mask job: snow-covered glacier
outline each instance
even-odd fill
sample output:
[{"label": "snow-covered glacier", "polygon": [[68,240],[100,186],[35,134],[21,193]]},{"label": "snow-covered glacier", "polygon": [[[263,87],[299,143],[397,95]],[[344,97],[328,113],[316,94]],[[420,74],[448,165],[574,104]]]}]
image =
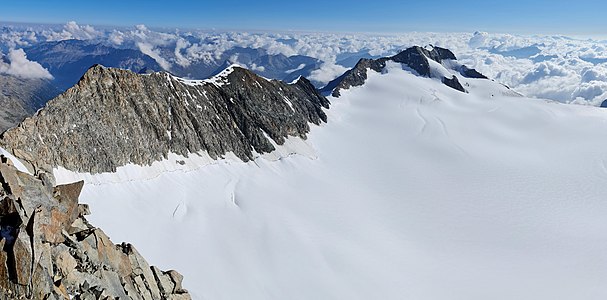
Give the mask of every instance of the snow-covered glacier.
[{"label": "snow-covered glacier", "polygon": [[[492,80],[459,78],[469,94],[447,87],[437,80],[418,76],[391,64],[381,73],[370,72],[365,85],[342,91],[340,98],[329,98],[328,123],[313,127],[307,140],[272,158],[261,156],[249,163],[228,159],[170,172],[158,172],[153,176],[134,176],[86,184],[80,199],[92,205],[91,221],[103,228],[114,241],[130,240],[148,261],[163,268],[176,268],[185,276],[184,285],[196,299],[600,299],[607,299],[607,183],[607,110],[520,97]],[[154,172],[141,167],[125,167],[124,172]],[[74,174],[57,173],[58,180],[74,179]],[[435,72],[449,72],[437,64]]]}]

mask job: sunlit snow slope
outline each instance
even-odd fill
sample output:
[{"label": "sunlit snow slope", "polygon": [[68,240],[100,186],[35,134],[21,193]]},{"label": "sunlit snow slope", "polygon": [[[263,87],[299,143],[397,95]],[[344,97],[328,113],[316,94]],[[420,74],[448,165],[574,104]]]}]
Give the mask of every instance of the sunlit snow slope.
[{"label": "sunlit snow slope", "polygon": [[185,277],[184,286],[200,299],[607,299],[607,111],[591,107],[572,106],[502,95],[507,89],[485,79],[461,79],[469,94],[450,88],[433,79],[419,77],[392,64],[384,74],[371,72],[365,85],[342,91],[341,98],[333,98],[328,123],[312,129],[307,143],[315,149],[317,155],[294,155],[277,160],[259,158],[253,162],[224,161],[187,172],[166,172],[155,178],[85,186],[81,199],[93,207],[92,222],[105,229],[114,241],[129,240],[152,264],[179,270]]}]

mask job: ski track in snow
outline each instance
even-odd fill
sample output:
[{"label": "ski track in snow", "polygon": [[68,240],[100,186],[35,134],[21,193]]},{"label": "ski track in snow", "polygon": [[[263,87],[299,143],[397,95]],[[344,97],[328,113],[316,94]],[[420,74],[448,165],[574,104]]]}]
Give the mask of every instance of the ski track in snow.
[{"label": "ski track in snow", "polygon": [[495,82],[459,78],[470,90],[470,94],[460,93],[430,78],[419,78],[402,69],[390,68],[383,74],[370,73],[366,85],[342,91],[342,98],[330,98],[329,123],[313,127],[306,143],[317,151],[312,155],[293,155],[294,151],[271,161],[261,157],[250,163],[235,161],[208,164],[188,172],[176,171],[141,180],[85,185],[80,201],[91,204],[91,222],[104,229],[115,242],[130,241],[152,264],[182,272],[185,286],[196,299],[529,299],[607,299],[607,211],[604,154],[607,148],[607,111],[592,107],[562,105],[533,99],[503,96],[509,92]]},{"label": "ski track in snow", "polygon": [[421,128],[418,134],[418,135],[422,135],[425,133],[428,122],[427,122],[426,118],[423,117],[419,109],[420,108],[416,108],[415,110],[416,114],[417,117],[421,120],[422,124]]}]

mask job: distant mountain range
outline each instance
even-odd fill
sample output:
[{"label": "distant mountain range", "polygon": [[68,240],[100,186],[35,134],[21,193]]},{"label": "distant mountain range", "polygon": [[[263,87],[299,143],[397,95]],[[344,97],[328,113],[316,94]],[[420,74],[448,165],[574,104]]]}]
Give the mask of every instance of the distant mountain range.
[{"label": "distant mountain range", "polygon": [[143,70],[149,70],[158,71],[162,70],[159,64],[152,58],[144,54],[137,50],[129,49],[120,49],[96,43],[92,43],[88,41],[76,40],[62,40],[64,41],[39,43],[32,47],[24,49],[29,59],[38,62],[54,76],[53,84],[61,90],[65,90],[77,83],[81,76],[93,65],[100,64],[111,67],[131,70],[135,72],[139,72]]},{"label": "distant mountain range", "polygon": [[[55,78],[53,82],[59,89],[64,90],[72,86],[77,82],[87,69],[93,65],[98,64],[108,67],[130,70],[137,73],[144,73],[152,71],[166,71],[180,77],[195,79],[205,79],[217,73],[230,64],[235,63],[249,67],[253,71],[264,77],[287,81],[291,81],[301,76],[308,76],[312,70],[317,69],[321,62],[317,59],[308,56],[296,55],[288,57],[282,54],[268,54],[266,50],[249,48],[235,47],[224,52],[218,57],[200,60],[186,66],[173,63],[169,69],[165,69],[153,58],[137,50],[119,48],[89,41],[77,40],[65,40],[56,42],[44,42],[24,49],[29,59],[36,61],[49,70]],[[162,49],[163,53],[169,57],[176,55],[168,49]]]},{"label": "distant mountain range", "polygon": [[[270,79],[275,79],[291,82],[302,76],[307,77],[313,71],[320,67],[321,61],[311,57],[301,55],[287,56],[280,54],[268,54],[266,50],[249,48],[235,47],[224,52],[219,57],[206,60],[200,60],[186,66],[173,63],[169,70],[163,69],[159,63],[151,57],[138,50],[120,48],[90,41],[76,40],[64,40],[39,43],[23,49],[27,54],[28,59],[38,62],[51,73],[54,78],[50,80],[24,80],[13,78],[9,75],[2,75],[2,93],[0,100],[4,104],[0,109],[0,115],[6,116],[0,122],[0,132],[18,123],[25,117],[30,115],[52,98],[76,84],[88,69],[95,64],[127,70],[142,74],[160,71],[166,71],[178,77],[194,79],[205,79],[217,74],[233,63],[237,63],[249,68],[257,74]],[[170,50],[166,49],[167,55],[171,55]],[[321,83],[311,82],[319,87]]]}]

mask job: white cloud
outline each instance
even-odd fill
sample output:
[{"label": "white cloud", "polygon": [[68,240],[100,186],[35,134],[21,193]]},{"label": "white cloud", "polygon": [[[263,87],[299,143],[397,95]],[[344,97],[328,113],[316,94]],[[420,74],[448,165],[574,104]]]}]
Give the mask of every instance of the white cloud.
[{"label": "white cloud", "polygon": [[35,43],[38,41],[37,35],[35,31],[29,30],[22,31],[4,31],[0,32],[0,43],[6,46],[6,48],[12,49],[19,47],[25,47]]},{"label": "white cloud", "polygon": [[297,68],[289,70],[286,70],[285,73],[288,74],[301,70],[307,66],[304,64],[300,64]]},{"label": "white cloud", "polygon": [[64,27],[67,32],[71,33],[73,39],[81,39],[85,40],[94,38],[102,34],[101,33],[101,32],[95,30],[92,26],[88,25],[79,26],[76,22],[72,21],[69,21]]},{"label": "white cloud", "polygon": [[342,66],[330,63],[323,63],[319,69],[312,71],[308,79],[325,84],[346,72],[349,69]]},{"label": "white cloud", "polygon": [[179,38],[176,43],[175,50],[174,49],[175,59],[176,63],[180,65],[180,66],[187,67],[191,64],[191,61],[187,58],[181,53],[182,50],[187,48],[191,44],[182,38]]},{"label": "white cloud", "polygon": [[247,64],[239,61],[239,56],[237,54],[230,56],[230,58],[228,59],[228,63],[232,64],[236,64],[251,70],[254,71],[263,72],[265,71],[265,67],[263,66],[259,66],[256,64],[255,63]]},{"label": "white cloud", "polygon": [[122,45],[124,41],[125,38],[123,33],[122,32],[117,30],[113,30],[111,34],[109,35],[108,40],[112,43],[116,45]]},{"label": "white cloud", "polygon": [[8,63],[0,60],[0,73],[5,74],[16,76],[23,78],[32,79],[52,79],[53,77],[49,72],[38,63],[33,61],[28,60],[25,53],[22,49],[11,49],[7,55]]},{"label": "white cloud", "polygon": [[573,72],[568,70],[561,66],[552,62],[542,62],[536,66],[534,70],[526,74],[522,80],[521,83],[525,84],[540,80],[547,77],[555,77],[576,76]]},{"label": "white cloud", "polygon": [[79,25],[74,21],[70,21],[64,25],[62,30],[60,31],[47,30],[42,32],[42,33],[48,41],[57,41],[70,39],[87,40],[95,39],[104,37],[104,32],[98,31],[93,27],[89,25]]},{"label": "white cloud", "polygon": [[[372,34],[306,33],[287,32],[265,33],[193,31],[183,33],[178,31],[162,32],[150,29],[141,24],[129,29],[117,29],[101,32],[90,26],[70,22],[59,28],[39,30],[22,29],[0,33],[1,48],[6,49],[25,47],[36,42],[73,38],[82,39],[93,39],[123,48],[137,49],[153,58],[165,69],[169,69],[174,65],[188,67],[199,61],[221,63],[226,51],[235,47],[264,49],[268,54],[301,55],[313,57],[322,61],[321,68],[311,74],[310,79],[324,84],[347,70],[337,65],[339,61],[355,53],[367,53],[373,56],[388,56],[413,45],[432,45],[450,48],[463,63],[527,96],[547,98],[563,102],[596,103],[604,96],[602,92],[606,90],[603,82],[607,82],[607,43],[593,40],[579,40],[558,36],[525,36],[482,32],[470,33],[437,33],[417,32],[398,34]],[[246,67],[260,71],[265,67],[252,64]],[[499,52],[511,51],[509,55]],[[526,52],[523,48],[534,50]]]},{"label": "white cloud", "polygon": [[140,51],[154,59],[162,68],[166,70],[170,70],[171,66],[171,65],[167,60],[160,56],[158,49],[154,49],[154,46],[150,44],[142,42],[138,42],[137,45]]},{"label": "white cloud", "polygon": [[265,67],[263,66],[259,66],[254,63],[249,65],[248,64],[248,68],[254,71],[258,71],[261,72],[265,71]]},{"label": "white cloud", "polygon": [[489,38],[489,34],[486,32],[475,32],[473,36],[474,37],[470,37],[469,44],[471,48],[475,48],[486,47],[487,45],[486,43]]},{"label": "white cloud", "polygon": [[600,104],[603,100],[607,99],[607,82],[602,81],[598,82],[589,83],[585,82],[581,84],[573,91],[572,96],[573,99],[577,99],[580,98],[597,105]]},{"label": "white cloud", "polygon": [[581,75],[581,81],[584,83],[588,83],[594,81],[598,81],[607,82],[607,68],[603,65],[599,65],[595,66],[589,67],[583,69]]}]

